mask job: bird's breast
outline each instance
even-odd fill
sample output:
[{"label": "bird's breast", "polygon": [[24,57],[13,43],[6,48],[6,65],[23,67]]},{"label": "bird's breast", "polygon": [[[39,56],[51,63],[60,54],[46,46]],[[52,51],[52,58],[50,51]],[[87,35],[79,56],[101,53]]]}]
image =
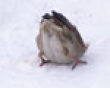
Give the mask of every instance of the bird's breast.
[{"label": "bird's breast", "polygon": [[60,63],[71,63],[72,61],[73,60],[69,59],[66,57],[65,56],[63,52],[63,48],[61,42],[58,37],[59,36],[49,34],[44,32],[43,35],[43,43],[44,53],[47,59],[53,61],[51,62]]}]

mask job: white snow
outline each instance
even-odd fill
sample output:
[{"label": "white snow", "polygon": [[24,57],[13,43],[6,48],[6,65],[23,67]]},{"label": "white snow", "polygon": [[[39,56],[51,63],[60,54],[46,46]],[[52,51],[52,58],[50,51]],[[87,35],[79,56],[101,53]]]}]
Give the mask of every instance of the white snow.
[{"label": "white snow", "polygon": [[[0,88],[109,88],[110,86],[110,68],[109,70],[110,64],[110,0],[0,0]],[[39,58],[37,57],[38,49],[36,46],[35,39],[38,33],[39,29],[39,23],[43,14],[52,11],[50,10],[55,10],[62,13],[68,18],[69,18],[72,23],[76,25],[84,40],[90,44],[88,51],[82,59],[87,60],[88,64],[86,65],[81,65],[77,66],[77,68],[73,70],[71,70],[71,66],[58,66],[50,64],[51,65],[46,65],[43,67],[39,67]]]}]

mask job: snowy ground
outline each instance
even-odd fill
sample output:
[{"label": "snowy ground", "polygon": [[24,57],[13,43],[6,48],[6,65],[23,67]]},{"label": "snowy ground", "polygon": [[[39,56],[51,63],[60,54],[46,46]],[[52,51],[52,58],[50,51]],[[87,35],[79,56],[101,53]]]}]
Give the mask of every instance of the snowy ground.
[{"label": "snowy ground", "polygon": [[[109,88],[110,86],[110,68],[109,70],[110,64],[110,0],[0,0],[0,88]],[[71,66],[60,66],[50,65],[40,68],[38,64],[39,63],[39,59],[37,55],[38,50],[35,43],[35,38],[39,30],[39,24],[41,17],[45,12],[49,12],[54,9],[59,12],[62,12],[65,16],[69,18],[71,22],[77,26],[85,42],[89,42],[90,45],[88,51],[84,57],[81,57],[88,61],[88,65],[79,65],[75,70],[71,70]]]}]

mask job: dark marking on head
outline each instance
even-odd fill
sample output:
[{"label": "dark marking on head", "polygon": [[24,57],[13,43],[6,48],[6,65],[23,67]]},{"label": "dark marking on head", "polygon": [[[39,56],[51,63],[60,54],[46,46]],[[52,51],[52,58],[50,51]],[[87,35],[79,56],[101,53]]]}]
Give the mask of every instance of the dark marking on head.
[{"label": "dark marking on head", "polygon": [[66,17],[65,17],[60,13],[55,12],[57,11],[52,11],[54,17],[55,17],[61,22],[62,22],[64,25],[66,20],[67,21]]},{"label": "dark marking on head", "polygon": [[43,15],[45,16],[41,16],[45,19],[50,19],[51,18],[50,14],[46,13],[46,14]]}]

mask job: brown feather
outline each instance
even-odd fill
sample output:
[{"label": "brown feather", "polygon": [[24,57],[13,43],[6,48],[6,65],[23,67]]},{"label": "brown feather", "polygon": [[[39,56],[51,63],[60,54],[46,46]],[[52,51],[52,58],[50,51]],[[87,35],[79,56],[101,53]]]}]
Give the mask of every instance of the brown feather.
[{"label": "brown feather", "polygon": [[[58,13],[54,11],[52,12],[53,13],[53,15],[56,19],[59,20],[59,24],[61,24],[61,23],[64,25],[71,31],[74,32],[74,34],[79,42],[82,46],[85,46],[83,41],[79,33],[74,25],[74,27],[65,16],[63,16],[63,14],[60,13]],[[58,22],[58,21],[57,21]],[[58,23],[57,24],[58,24]]]}]

